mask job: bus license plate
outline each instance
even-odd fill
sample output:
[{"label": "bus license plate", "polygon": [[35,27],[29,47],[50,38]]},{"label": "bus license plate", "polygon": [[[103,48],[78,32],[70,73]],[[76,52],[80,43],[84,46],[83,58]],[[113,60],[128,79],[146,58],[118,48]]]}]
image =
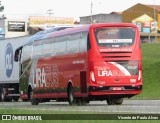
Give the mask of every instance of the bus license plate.
[{"label": "bus license plate", "polygon": [[113,87],[112,90],[122,90],[122,88],[120,87]]}]

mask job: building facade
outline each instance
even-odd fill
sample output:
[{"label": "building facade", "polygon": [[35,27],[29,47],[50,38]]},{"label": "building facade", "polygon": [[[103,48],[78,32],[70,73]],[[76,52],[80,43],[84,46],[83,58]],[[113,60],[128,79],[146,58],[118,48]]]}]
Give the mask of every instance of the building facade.
[{"label": "building facade", "polygon": [[118,22],[122,22],[122,17],[121,13],[111,12],[113,13],[107,14],[98,14],[86,16],[80,17],[80,24],[84,24],[99,23],[103,23]]},{"label": "building facade", "polygon": [[122,22],[133,23],[134,23],[138,26],[141,36],[142,43],[143,42],[160,42],[160,5],[146,5],[138,3],[138,4],[135,5],[131,7],[124,11],[123,10],[122,17]]}]

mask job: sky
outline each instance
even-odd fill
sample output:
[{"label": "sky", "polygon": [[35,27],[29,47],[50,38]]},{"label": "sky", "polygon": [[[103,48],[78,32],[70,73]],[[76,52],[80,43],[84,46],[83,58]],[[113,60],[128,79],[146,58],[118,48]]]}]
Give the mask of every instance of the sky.
[{"label": "sky", "polygon": [[52,16],[59,17],[74,17],[75,21],[79,19],[79,17],[86,16],[91,14],[91,2],[92,4],[92,12],[93,14],[104,13],[109,13],[114,11],[121,12],[125,10],[138,3],[147,4],[153,5],[156,4],[160,5],[160,0],[0,0],[2,5],[4,5],[5,8],[3,14],[4,14],[9,18],[28,18],[29,15],[35,15],[39,16],[44,15],[48,16],[48,10],[52,10]]}]

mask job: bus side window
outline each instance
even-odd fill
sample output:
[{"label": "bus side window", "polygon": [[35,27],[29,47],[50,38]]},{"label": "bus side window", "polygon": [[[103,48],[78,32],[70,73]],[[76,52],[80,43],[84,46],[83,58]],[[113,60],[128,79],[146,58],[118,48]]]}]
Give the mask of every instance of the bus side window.
[{"label": "bus side window", "polygon": [[31,58],[32,50],[32,44],[29,44],[23,47],[23,51],[22,60],[25,61]]},{"label": "bus side window", "polygon": [[42,55],[43,41],[35,41],[34,43],[33,52],[33,56],[36,57],[40,57]]},{"label": "bus side window", "polygon": [[81,34],[80,47],[80,52],[84,52],[87,51],[87,40],[88,32],[82,32]]},{"label": "bus side window", "polygon": [[54,38],[48,38],[50,39],[45,39],[43,42],[43,56],[48,56],[53,55],[54,51]]},{"label": "bus side window", "polygon": [[76,53],[79,52],[79,42],[81,38],[81,33],[76,33],[68,35],[67,46],[67,50],[68,54]]},{"label": "bus side window", "polygon": [[66,54],[66,45],[67,35],[63,35],[65,36],[60,36],[55,38],[55,54],[57,55],[61,55]]}]

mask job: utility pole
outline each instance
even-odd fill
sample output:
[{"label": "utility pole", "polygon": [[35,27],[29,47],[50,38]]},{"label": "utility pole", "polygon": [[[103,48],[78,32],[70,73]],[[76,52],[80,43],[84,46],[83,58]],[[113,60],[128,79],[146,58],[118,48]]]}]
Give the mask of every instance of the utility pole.
[{"label": "utility pole", "polygon": [[[91,12],[90,17],[90,21],[91,25],[93,23],[96,21],[93,22],[93,9],[94,5],[92,1],[91,4]],[[102,3],[97,3],[100,4]]]},{"label": "utility pole", "polygon": [[90,21],[91,25],[93,21],[92,15],[93,3],[91,1],[91,10]]}]

